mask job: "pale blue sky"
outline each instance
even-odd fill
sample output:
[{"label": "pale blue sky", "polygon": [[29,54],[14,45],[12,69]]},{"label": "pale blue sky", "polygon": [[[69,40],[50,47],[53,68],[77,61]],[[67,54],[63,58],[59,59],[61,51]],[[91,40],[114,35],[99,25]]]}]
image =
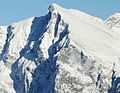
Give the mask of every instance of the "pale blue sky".
[{"label": "pale blue sky", "polygon": [[50,4],[55,3],[56,3],[64,7],[68,8],[72,8],[77,9],[92,15],[95,16],[99,17],[103,19],[107,18],[108,16],[117,12],[120,12],[120,0],[0,0],[0,25],[4,25],[11,24],[14,22],[19,21],[23,19],[28,18],[34,16],[39,16],[44,15],[47,11],[48,8]]}]

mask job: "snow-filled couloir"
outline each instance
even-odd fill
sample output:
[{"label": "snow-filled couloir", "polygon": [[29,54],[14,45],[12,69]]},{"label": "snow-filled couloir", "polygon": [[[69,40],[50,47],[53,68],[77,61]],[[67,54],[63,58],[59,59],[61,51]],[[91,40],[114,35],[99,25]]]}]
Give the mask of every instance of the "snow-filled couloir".
[{"label": "snow-filled couloir", "polygon": [[0,93],[119,93],[120,91],[120,60],[120,34],[119,30],[120,26],[120,17],[119,13],[115,14],[104,21],[96,17],[92,16],[80,11],[72,9],[66,9],[56,4],[52,4],[49,8],[47,13],[45,16],[29,18],[14,24],[6,26],[0,26]]}]

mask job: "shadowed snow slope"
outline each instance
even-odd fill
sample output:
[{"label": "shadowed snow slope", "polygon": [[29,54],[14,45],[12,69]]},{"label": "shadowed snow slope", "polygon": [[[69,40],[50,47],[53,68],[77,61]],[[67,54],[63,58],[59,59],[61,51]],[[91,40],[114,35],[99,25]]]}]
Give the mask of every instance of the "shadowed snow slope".
[{"label": "shadowed snow slope", "polygon": [[0,93],[119,93],[120,89],[120,62],[119,64],[120,58],[120,31],[119,33],[120,27],[120,14],[118,13],[109,17],[109,18],[104,21],[98,18],[89,15],[83,12],[77,10],[71,9],[66,9],[56,4],[53,4],[49,7],[48,12],[45,16],[37,17],[33,17],[8,26],[0,26]]}]

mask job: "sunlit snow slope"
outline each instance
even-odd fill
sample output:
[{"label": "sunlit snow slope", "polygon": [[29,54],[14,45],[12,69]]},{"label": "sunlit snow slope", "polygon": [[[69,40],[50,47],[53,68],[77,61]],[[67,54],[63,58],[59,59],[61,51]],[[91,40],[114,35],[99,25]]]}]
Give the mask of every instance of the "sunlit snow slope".
[{"label": "sunlit snow slope", "polygon": [[71,9],[66,9],[56,4],[52,4],[49,8],[47,13],[45,16],[28,18],[28,19],[6,26],[0,26],[0,93],[119,93],[120,91],[120,60],[120,17],[119,13],[114,14],[104,21],[98,18],[89,15],[83,12],[77,10]]}]

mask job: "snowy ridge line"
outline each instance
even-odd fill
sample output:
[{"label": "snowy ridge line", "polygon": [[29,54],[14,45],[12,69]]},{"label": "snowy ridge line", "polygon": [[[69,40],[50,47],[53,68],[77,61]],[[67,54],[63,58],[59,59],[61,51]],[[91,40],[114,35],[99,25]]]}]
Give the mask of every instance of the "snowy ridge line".
[{"label": "snowy ridge line", "polygon": [[[120,64],[120,52],[119,48],[120,46],[119,39],[120,41],[119,22],[119,14],[111,16],[105,21],[82,12],[77,10],[71,9],[66,9],[56,4],[52,4],[49,8],[47,14],[43,16],[39,17],[32,17],[14,24],[10,26],[0,26],[0,93],[5,93],[3,92],[10,93],[118,93],[120,89],[120,68],[119,70]],[[109,29],[109,24],[111,26]]]}]

